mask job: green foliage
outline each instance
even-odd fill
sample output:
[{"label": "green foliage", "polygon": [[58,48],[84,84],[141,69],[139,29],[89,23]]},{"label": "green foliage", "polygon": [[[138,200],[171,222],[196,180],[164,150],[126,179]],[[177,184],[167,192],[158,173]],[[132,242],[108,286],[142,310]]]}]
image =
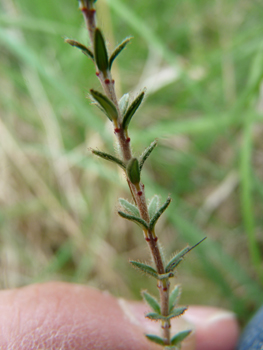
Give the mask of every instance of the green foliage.
[{"label": "green foliage", "polygon": [[165,345],[165,344],[162,338],[155,335],[148,334],[144,335],[151,341],[157,344],[161,345]]},{"label": "green foliage", "polygon": [[69,39],[65,39],[65,42],[69,44],[74,47],[76,47],[82,51],[86,56],[92,59],[92,61],[94,60],[94,56],[92,52],[89,48],[75,40]]},{"label": "green foliage", "polygon": [[133,116],[139,107],[142,102],[142,101],[144,97],[145,93],[144,91],[140,93],[130,105],[127,110],[123,117],[122,126],[124,130],[127,130],[130,122]]},{"label": "green foliage", "polygon": [[139,184],[140,180],[140,174],[139,163],[137,158],[131,158],[131,160],[127,163],[126,170],[127,175],[132,184]]},{"label": "green foliage", "polygon": [[124,170],[126,169],[125,163],[121,160],[107,153],[92,149],[92,153],[101,158],[105,160],[110,161],[118,165],[119,166]]},{"label": "green foliage", "polygon": [[149,276],[153,277],[157,279],[158,279],[158,275],[156,270],[150,266],[146,264],[136,261],[130,261],[130,262],[133,266]]},{"label": "green foliage", "polygon": [[187,247],[182,250],[178,253],[170,260],[165,268],[165,271],[168,272],[173,271],[179,264],[183,259],[184,256],[193,249],[201,243],[206,239],[206,237],[199,241],[198,243],[191,247]]},{"label": "green foliage", "polygon": [[103,72],[104,75],[106,75],[106,72],[109,68],[109,63],[107,50],[104,38],[99,28],[97,28],[95,29],[94,40],[94,51],[95,61],[99,71]]},{"label": "green foliage", "polygon": [[167,316],[169,319],[180,316],[181,315],[187,310],[187,307],[176,307],[178,308],[174,308],[173,311],[172,310],[169,314],[169,316]]},{"label": "green foliage", "polygon": [[[262,245],[256,234],[262,228],[263,193],[259,174],[261,170],[257,155],[261,154],[261,134],[259,126],[262,122],[262,111],[256,107],[260,94],[259,83],[263,67],[260,63],[262,18],[255,3],[247,0],[243,4],[221,0],[219,9],[215,2],[180,2],[164,1],[159,12],[159,1],[152,0],[150,8],[139,2],[130,3],[118,0],[109,0],[103,7],[105,23],[112,23],[112,38],[116,43],[131,34],[136,38],[124,55],[119,55],[113,66],[121,75],[121,90],[125,92],[141,83],[140,88],[149,80],[142,68],[146,62],[153,65],[159,75],[147,87],[147,102],[144,106],[144,113],[137,121],[137,130],[130,133],[136,153],[157,137],[159,147],[152,153],[150,164],[145,166],[143,178],[150,196],[157,192],[164,199],[169,192],[173,201],[165,214],[169,243],[165,248],[168,255],[187,244],[192,245],[204,236],[204,230],[211,239],[199,246],[180,268],[180,280],[183,284],[183,303],[219,304],[235,311],[243,324],[262,303],[262,280],[258,271],[258,252],[262,251]],[[0,144],[3,169],[0,176],[5,189],[1,193],[1,247],[17,258],[10,273],[7,263],[5,279],[0,279],[1,286],[17,287],[26,283],[54,279],[81,283],[101,281],[114,294],[138,298],[144,281],[126,263],[126,256],[132,254],[142,261],[146,260],[140,237],[130,239],[130,228],[123,232],[120,240],[118,221],[112,220],[112,198],[116,198],[116,187],[121,186],[121,196],[127,197],[123,175],[95,158],[88,155],[87,147],[104,149],[114,155],[110,137],[103,118],[83,97],[91,85],[86,82],[95,80],[93,62],[63,43],[62,37],[70,36],[86,44],[87,37],[74,1],[64,6],[55,1],[35,3],[30,0],[13,1],[14,10],[2,6],[0,38],[2,48],[0,61],[1,79],[1,133]],[[94,269],[99,251],[103,260],[109,248],[116,252],[116,243],[119,254],[106,262],[103,271]],[[207,194],[220,193],[220,188],[228,188],[229,193],[212,207]],[[163,68],[171,69],[170,81],[160,81],[158,77],[165,76]],[[155,51],[159,55],[162,65],[155,63]],[[193,285],[191,275],[196,275],[199,281]],[[179,235],[174,240],[170,235],[172,231]],[[185,19],[195,18],[195,25]]]},{"label": "green foliage", "polygon": [[147,222],[139,217],[138,217],[131,215],[128,214],[121,211],[118,211],[118,214],[122,217],[135,223],[140,226],[143,230],[148,230],[148,226]]},{"label": "green foliage", "polygon": [[148,206],[149,214],[151,220],[157,211],[158,211],[159,207],[159,197],[158,195],[154,195],[151,200]]},{"label": "green foliage", "polygon": [[126,200],[122,198],[120,198],[119,201],[123,208],[130,214],[136,217],[140,217],[140,215],[139,211],[137,207]]},{"label": "green foliage", "polygon": [[129,93],[127,93],[123,95],[119,101],[119,107],[122,115],[124,115],[126,112],[128,107],[129,101]]},{"label": "green foliage", "polygon": [[181,343],[192,331],[193,330],[187,330],[179,332],[171,338],[171,344],[173,345],[177,345]]},{"label": "green foliage", "polygon": [[145,162],[150,155],[153,150],[156,146],[157,145],[157,141],[156,140],[152,142],[149,147],[147,147],[140,157],[139,160],[140,171],[141,170]]},{"label": "green foliage", "polygon": [[142,294],[144,299],[147,303],[153,310],[154,311],[159,314],[161,314],[161,311],[160,306],[156,299],[148,293],[145,291],[143,291]]},{"label": "green foliage", "polygon": [[178,308],[174,308],[172,312],[170,312],[168,316],[161,315],[155,312],[156,313],[150,313],[146,314],[146,317],[152,320],[169,320],[176,317],[181,316],[187,309],[187,307],[176,307]]},{"label": "green foliage", "polygon": [[92,97],[96,102],[100,108],[106,115],[111,121],[116,120],[117,120],[118,116],[118,114],[117,110],[115,106],[109,98],[103,94],[99,92],[92,89],[91,88],[90,93]]},{"label": "green foliage", "polygon": [[171,312],[178,303],[181,293],[181,289],[179,285],[176,285],[170,294],[169,303],[169,312]]},{"label": "green foliage", "polygon": [[[149,225],[149,229],[152,230],[153,230],[158,220],[164,211],[166,210],[169,205],[171,201],[171,199],[169,196],[166,201],[156,212],[151,219]],[[165,271],[168,272],[170,271]]]},{"label": "green foliage", "polygon": [[130,41],[133,38],[129,37],[125,39],[115,48],[115,49],[111,55],[109,61],[109,69],[111,69],[112,64],[115,59],[122,51]]},{"label": "green foliage", "polygon": [[164,345],[164,343],[163,339],[157,336],[158,335],[149,334],[145,334],[146,338],[147,338],[153,342],[160,345]]}]

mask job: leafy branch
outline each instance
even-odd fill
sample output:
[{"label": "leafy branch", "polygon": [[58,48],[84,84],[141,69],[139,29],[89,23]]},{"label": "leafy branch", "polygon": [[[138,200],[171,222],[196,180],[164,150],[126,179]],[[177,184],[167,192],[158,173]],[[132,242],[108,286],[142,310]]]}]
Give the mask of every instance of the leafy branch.
[{"label": "leafy branch", "polygon": [[171,201],[170,196],[161,207],[158,196],[154,196],[147,207],[144,185],[141,181],[141,173],[144,163],[157,145],[157,141],[153,141],[137,159],[132,153],[128,129],[131,121],[141,105],[145,95],[145,91],[140,92],[131,103],[129,99],[129,94],[125,94],[118,100],[115,89],[115,83],[111,73],[112,64],[130,42],[131,38],[124,39],[115,49],[112,53],[108,51],[104,35],[96,23],[96,17],[95,0],[79,0],[79,7],[83,14],[90,38],[90,48],[72,39],[66,39],[67,43],[79,49],[94,62],[97,76],[101,84],[103,92],[90,89],[90,98],[102,111],[111,122],[118,142],[121,155],[117,157],[101,151],[91,150],[96,156],[115,163],[124,171],[134,203],[130,203],[124,199],[119,200],[122,209],[117,212],[122,217],[137,224],[142,228],[145,239],[149,247],[155,267],[140,262],[130,261],[133,266],[147,275],[156,279],[159,292],[159,301],[144,290],[142,294],[145,301],[153,311],[145,316],[152,320],[160,320],[162,331],[162,337],[147,334],[146,337],[150,340],[171,349],[179,345],[190,334],[190,330],[180,332],[171,337],[170,330],[170,320],[183,314],[187,308],[178,306],[178,301],[180,294],[180,288],[176,285],[170,294],[170,280],[174,275],[174,271],[186,254],[196,246],[187,247],[177,254],[166,264],[162,256],[155,229],[156,224],[161,216],[168,207]]}]

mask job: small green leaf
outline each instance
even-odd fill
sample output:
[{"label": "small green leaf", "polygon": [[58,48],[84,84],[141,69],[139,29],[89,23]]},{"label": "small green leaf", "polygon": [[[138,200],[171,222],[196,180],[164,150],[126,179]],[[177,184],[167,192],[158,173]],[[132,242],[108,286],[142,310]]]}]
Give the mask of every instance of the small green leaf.
[{"label": "small green leaf", "polygon": [[140,181],[140,174],[139,163],[137,158],[131,158],[129,162],[127,163],[126,170],[127,175],[132,184],[138,184]]},{"label": "small green leaf", "polygon": [[148,206],[148,208],[150,219],[152,219],[152,218],[158,209],[159,207],[159,197],[158,195],[154,195],[151,200]]},{"label": "small green leaf", "polygon": [[131,104],[127,110],[123,118],[122,125],[123,129],[126,130],[127,130],[129,124],[134,114],[140,105],[144,97],[145,93],[144,91],[137,96],[137,97]]},{"label": "small green leaf", "polygon": [[126,200],[122,198],[119,198],[119,201],[123,208],[130,214],[137,217],[140,217],[140,215],[139,211],[137,207]]},{"label": "small green leaf", "polygon": [[145,291],[143,291],[142,294],[144,299],[153,310],[154,311],[159,314],[161,313],[161,311],[160,306],[158,302],[155,298]]},{"label": "small green leaf", "polygon": [[183,259],[184,255],[188,253],[191,250],[190,247],[186,247],[172,258],[167,265],[165,269],[166,272],[173,271],[179,264]]},{"label": "small green leaf", "polygon": [[146,317],[153,320],[168,320],[172,318],[177,317],[183,314],[187,309],[187,307],[179,307],[175,309],[167,316],[164,316],[157,313],[149,313],[144,317]]},{"label": "small green leaf", "polygon": [[180,297],[181,291],[181,289],[179,285],[176,285],[173,290],[170,294],[169,299],[169,311],[170,313],[177,304]]},{"label": "small green leaf", "polygon": [[77,41],[71,39],[67,39],[64,41],[74,47],[76,47],[81,50],[84,54],[93,60],[94,60],[94,56],[91,50],[86,47],[86,46],[82,44]]},{"label": "small green leaf", "polygon": [[192,331],[193,330],[187,330],[179,332],[171,338],[171,343],[172,345],[176,345],[183,341]]},{"label": "small green leaf", "polygon": [[153,230],[156,223],[159,218],[169,205],[171,201],[171,199],[172,198],[168,197],[165,203],[159,208],[150,221],[149,225],[149,229],[152,230]]},{"label": "small green leaf", "polygon": [[185,248],[177,254],[170,260],[165,269],[166,272],[169,272],[174,270],[179,264],[183,259],[183,258],[186,254],[197,246],[206,239],[206,237],[199,241],[198,243],[191,247],[187,247]]},{"label": "small green leaf", "polygon": [[115,163],[121,167],[125,170],[126,166],[125,166],[124,162],[123,162],[119,159],[109,154],[99,151],[92,149],[92,153],[99,157],[100,157],[108,161],[114,162]]},{"label": "small green leaf", "polygon": [[149,147],[145,149],[145,150],[142,154],[139,159],[140,166],[140,170],[141,170],[144,164],[144,163],[147,159],[153,150],[156,146],[157,145],[157,141],[156,140],[152,142]]},{"label": "small green leaf", "polygon": [[121,211],[118,211],[118,214],[122,217],[126,219],[134,222],[139,225],[142,229],[144,229],[148,230],[148,224],[144,220],[139,217],[136,217],[128,214]]},{"label": "small green leaf", "polygon": [[130,262],[133,266],[133,267],[137,268],[141,271],[148,275],[157,279],[158,279],[158,275],[156,270],[150,266],[146,264],[136,261],[130,261]]},{"label": "small green leaf", "polygon": [[176,307],[178,308],[174,308],[172,312],[167,316],[169,319],[180,316],[181,315],[187,310],[187,307]]},{"label": "small green leaf", "polygon": [[128,107],[129,101],[129,93],[127,93],[123,95],[119,101],[119,106],[122,116],[126,113]]},{"label": "small green leaf", "polygon": [[109,69],[111,69],[112,64],[115,59],[126,46],[130,41],[132,38],[133,37],[129,37],[125,39],[115,48],[115,49],[111,55],[110,59],[109,60]]},{"label": "small green leaf", "polygon": [[166,320],[167,318],[165,316],[161,315],[158,313],[149,313],[144,316],[152,320]]},{"label": "small green leaf", "polygon": [[147,334],[144,335],[151,341],[156,343],[160,345],[165,345],[164,340],[162,338],[155,335]]},{"label": "small green leaf", "polygon": [[107,70],[109,69],[109,65],[108,56],[107,50],[104,38],[99,28],[97,28],[95,29],[94,40],[94,51],[95,61],[99,70],[100,71],[104,73],[105,76]]},{"label": "small green leaf", "polygon": [[101,93],[92,89],[91,88],[90,93],[93,98],[100,106],[107,116],[111,121],[116,120],[117,120],[118,116],[118,113],[116,108],[112,101],[107,97]]}]

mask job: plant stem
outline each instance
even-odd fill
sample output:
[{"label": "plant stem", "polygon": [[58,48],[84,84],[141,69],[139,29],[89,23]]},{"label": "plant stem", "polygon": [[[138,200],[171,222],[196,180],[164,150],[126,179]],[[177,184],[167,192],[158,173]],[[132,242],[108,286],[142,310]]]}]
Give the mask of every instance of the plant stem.
[{"label": "plant stem", "polygon": [[94,7],[93,6],[93,2],[88,0],[79,0],[79,7],[83,14],[86,25],[89,32],[89,36],[91,41],[92,48],[93,47],[94,37],[94,32],[96,28],[96,11]]},{"label": "plant stem", "polygon": [[[114,82],[109,71],[102,73],[97,68],[97,75],[101,83],[103,89],[108,98],[113,102],[118,112],[118,120],[114,121],[114,132],[118,140],[123,159],[127,163],[132,157],[132,153],[130,145],[130,139],[127,134],[123,129],[121,125],[121,118],[122,118],[114,86]],[[165,273],[164,263],[163,260],[158,242],[158,238],[153,230],[144,230],[144,236],[149,248],[156,267],[157,272],[160,276]],[[144,186],[141,182],[137,185],[132,184],[127,177],[127,181],[133,198],[139,210],[141,218],[149,224],[150,220],[145,194]],[[92,47],[94,52],[94,33],[96,28],[95,11],[93,7],[93,2],[89,0],[80,0],[80,9],[83,14],[88,30]],[[161,313],[164,317],[169,315],[169,291],[170,283],[168,278],[158,280],[157,286],[159,290],[160,298]],[[162,320],[162,328],[163,338],[165,345],[170,345],[170,319],[166,320]]]}]

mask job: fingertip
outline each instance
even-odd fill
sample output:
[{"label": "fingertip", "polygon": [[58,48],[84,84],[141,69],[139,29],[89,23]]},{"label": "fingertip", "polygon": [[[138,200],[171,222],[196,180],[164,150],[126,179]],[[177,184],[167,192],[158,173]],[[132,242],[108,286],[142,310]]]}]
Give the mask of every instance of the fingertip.
[{"label": "fingertip", "polygon": [[[149,311],[146,305],[115,298],[108,293],[84,286],[58,282],[42,283],[14,290],[0,291],[0,348],[4,349],[12,345],[14,349],[23,350],[43,347],[44,348],[60,349],[65,343],[70,345],[69,350],[87,350],[98,349],[131,350],[135,349],[146,350],[157,350],[162,348],[146,339],[144,333],[157,334],[161,331],[158,322],[153,322],[145,318],[145,314]],[[193,332],[183,343],[182,350],[233,350],[237,342],[239,331],[237,322],[233,314],[226,311],[207,307],[189,307],[188,311],[181,317],[172,320],[172,330],[179,331],[193,328]]]},{"label": "fingertip", "polygon": [[239,334],[239,327],[234,313],[227,311],[227,310],[210,307],[192,306],[188,310],[183,317],[189,322],[192,323],[196,331],[196,350],[231,350],[235,349],[238,340]]},{"label": "fingertip", "polygon": [[116,298],[107,293],[88,287],[59,282],[41,283],[14,290],[0,291],[0,349],[12,348],[18,350],[23,350],[40,348],[51,349],[90,350],[94,349],[99,350],[132,350],[136,349],[145,350],[161,349],[147,340],[139,326],[131,322],[121,308]]}]

